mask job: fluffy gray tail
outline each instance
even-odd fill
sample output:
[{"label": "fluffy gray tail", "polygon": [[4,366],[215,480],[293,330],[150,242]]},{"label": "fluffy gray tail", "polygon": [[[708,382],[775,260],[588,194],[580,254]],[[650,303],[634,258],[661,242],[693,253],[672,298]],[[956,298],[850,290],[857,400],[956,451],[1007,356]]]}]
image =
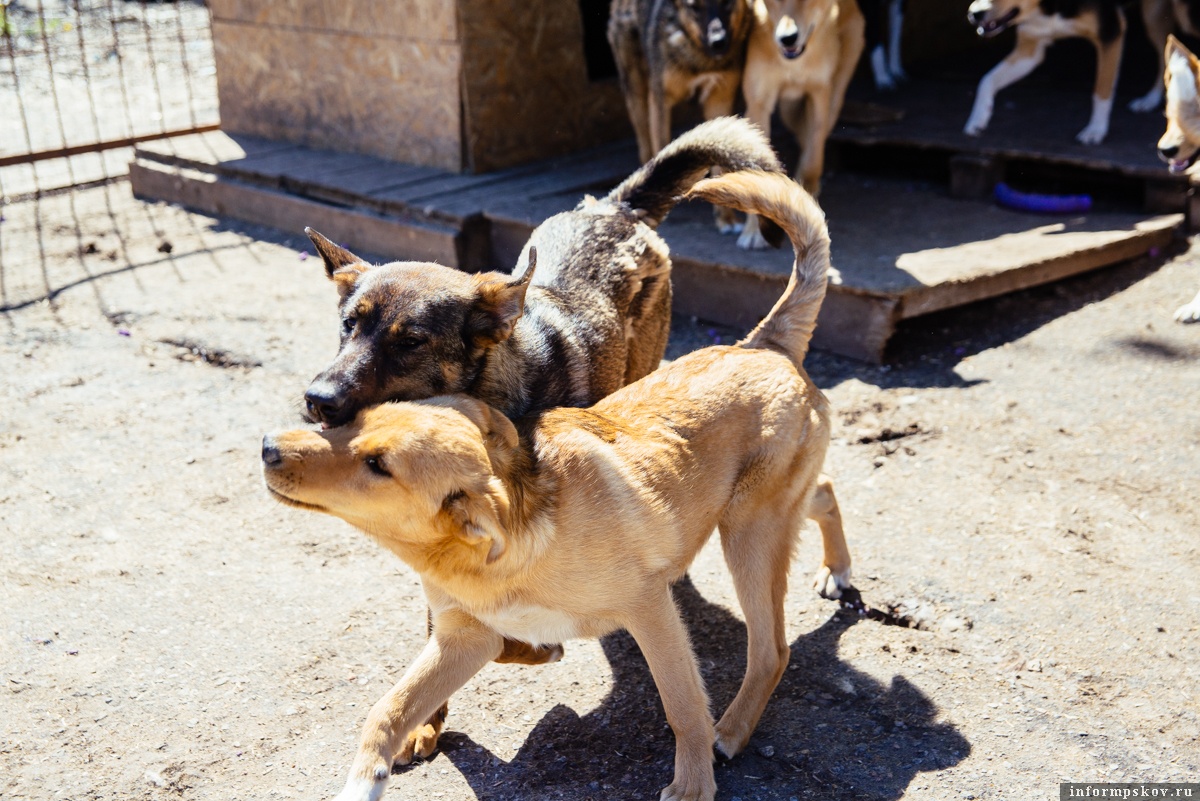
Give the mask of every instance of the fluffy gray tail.
[{"label": "fluffy gray tail", "polygon": [[726,171],[753,170],[768,172],[782,172],[783,168],[764,134],[756,125],[741,117],[720,117],[701,124],[676,139],[613,190],[606,198],[609,202],[626,204],[633,209],[643,212],[643,222],[656,228],[685,193],[714,166]]},{"label": "fluffy gray tail", "polygon": [[697,198],[763,216],[777,223],[792,242],[796,257],[788,284],[782,296],[761,323],[737,345],[749,348],[769,348],[785,353],[799,368],[806,354],[825,292],[830,264],[830,241],[823,213],[813,198],[790,178],[778,173],[743,171],[701,181],[688,193],[687,198]]}]

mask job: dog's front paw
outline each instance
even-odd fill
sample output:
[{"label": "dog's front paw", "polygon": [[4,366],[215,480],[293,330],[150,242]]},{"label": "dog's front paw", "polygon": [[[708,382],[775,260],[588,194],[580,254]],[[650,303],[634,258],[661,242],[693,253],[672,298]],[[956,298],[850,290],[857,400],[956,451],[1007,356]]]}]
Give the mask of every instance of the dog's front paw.
[{"label": "dog's front paw", "polygon": [[1176,322],[1187,324],[1200,322],[1200,294],[1194,300],[1178,309],[1175,313],[1174,318]]},{"label": "dog's front paw", "polygon": [[674,781],[662,790],[659,801],[712,801],[715,797],[716,785],[711,762],[705,770],[697,770],[693,776],[684,777],[677,774]]},{"label": "dog's front paw", "polygon": [[828,565],[822,565],[815,575],[812,584],[817,593],[823,598],[835,600],[841,597],[842,591],[851,587],[849,568],[840,572],[834,572]]},{"label": "dog's front paw", "polygon": [[1163,91],[1160,84],[1145,95],[1130,102],[1127,108],[1136,113],[1146,113],[1154,110],[1162,103],[1163,95]]},{"label": "dog's front paw", "polygon": [[386,787],[390,770],[388,766],[382,764],[375,767],[371,773],[369,778],[351,775],[344,788],[333,801],[378,801],[382,796]]},{"label": "dog's front paw", "polygon": [[1080,132],[1076,137],[1079,142],[1086,145],[1093,145],[1101,143],[1107,135],[1107,124],[1091,123]]},{"label": "dog's front paw", "polygon": [[735,211],[726,207],[714,206],[714,217],[715,225],[719,233],[723,234],[740,233],[743,229],[743,225],[739,220]]},{"label": "dog's front paw", "polygon": [[768,244],[756,225],[752,229],[744,229],[739,236],[737,240],[738,247],[747,250],[763,250],[767,248]]},{"label": "dog's front paw", "polygon": [[394,765],[407,766],[416,758],[427,759],[433,754],[437,747],[439,732],[431,725],[426,723],[408,734],[403,745],[394,760]]},{"label": "dog's front paw", "polygon": [[989,120],[985,118],[981,119],[974,115],[972,115],[964,126],[963,133],[969,136],[979,136],[986,130]]}]

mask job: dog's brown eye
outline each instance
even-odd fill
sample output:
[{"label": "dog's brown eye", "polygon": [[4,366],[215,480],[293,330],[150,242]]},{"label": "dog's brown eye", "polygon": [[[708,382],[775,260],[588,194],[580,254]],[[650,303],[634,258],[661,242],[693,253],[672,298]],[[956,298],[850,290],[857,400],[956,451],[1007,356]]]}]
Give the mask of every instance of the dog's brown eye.
[{"label": "dog's brown eye", "polygon": [[343,325],[345,333],[349,333],[353,331],[357,323],[357,319],[353,317],[348,317],[343,321]]},{"label": "dog's brown eye", "polygon": [[409,335],[398,339],[395,343],[398,347],[408,349],[415,348],[425,343],[425,339],[417,336]]},{"label": "dog's brown eye", "polygon": [[380,461],[379,457],[369,457],[364,461],[369,470],[378,475],[385,477],[390,477],[390,474]]}]

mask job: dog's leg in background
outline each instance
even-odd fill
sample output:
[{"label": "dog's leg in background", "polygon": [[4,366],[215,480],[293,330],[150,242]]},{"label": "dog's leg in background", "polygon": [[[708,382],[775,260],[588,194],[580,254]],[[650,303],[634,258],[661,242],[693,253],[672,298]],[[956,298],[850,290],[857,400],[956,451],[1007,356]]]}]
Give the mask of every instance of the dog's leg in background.
[{"label": "dog's leg in background", "polygon": [[744,749],[789,661],[790,650],[786,639],[784,605],[791,558],[797,536],[805,518],[807,495],[811,494],[814,476],[810,474],[805,481],[797,482],[805,492],[788,497],[753,497],[747,501],[732,503],[718,524],[723,552],[747,623],[747,667],[740,689],[716,726],[717,748],[727,757],[733,757]]},{"label": "dog's leg in background", "polygon": [[335,801],[378,801],[385,789],[392,766],[409,732],[425,721],[458,689],[487,664],[503,652],[502,636],[463,612],[451,611],[436,616],[433,635],[416,661],[394,687],[372,707],[363,729],[358,751],[345,787]]},{"label": "dog's leg in background", "polygon": [[[742,86],[747,106],[745,114],[746,118],[757,125],[763,132],[770,132],[771,113],[779,99],[773,88],[749,83],[744,81]],[[742,231],[737,240],[737,245],[743,249],[758,250],[767,248],[768,244],[762,234],[757,215],[748,212]]]},{"label": "dog's leg in background", "polygon": [[895,81],[908,81],[908,76],[902,65],[901,46],[905,5],[906,0],[891,0],[888,4],[888,47],[887,52],[889,73]]},{"label": "dog's leg in background", "polygon": [[649,82],[646,69],[646,61],[641,45],[641,37],[637,28],[636,5],[623,4],[618,1],[613,3],[607,34],[618,70],[620,84],[637,141],[640,161],[645,164],[654,154],[651,143],[649,120]]},{"label": "dog's leg in background", "polygon": [[1164,53],[1168,37],[1174,29],[1174,23],[1171,5],[1171,0],[1141,0],[1141,12],[1147,35],[1159,58],[1158,67],[1152,87],[1145,95],[1130,102],[1129,109],[1136,112],[1150,112],[1162,104],[1164,91],[1163,78],[1165,71]]},{"label": "dog's leg in background", "polygon": [[839,29],[839,47],[838,62],[835,68],[830,89],[830,108],[827,128],[824,133],[823,139],[829,135],[836,124],[844,103],[846,92],[855,71],[865,45],[865,19],[853,0],[841,0],[838,23]]},{"label": "dog's leg in background", "polygon": [[1105,43],[1096,38],[1093,42],[1097,50],[1097,70],[1092,101],[1093,105],[1092,115],[1088,125],[1076,136],[1077,140],[1084,144],[1099,144],[1107,135],[1123,49],[1125,21],[1121,15],[1121,35],[1111,42]]},{"label": "dog's leg in background", "polygon": [[661,792],[661,801],[713,801],[716,789],[713,765],[714,730],[707,697],[686,630],[669,589],[637,605],[638,614],[625,625],[645,657],[661,698],[667,719],[677,740],[673,782]]},{"label": "dog's leg in background", "polygon": [[651,158],[664,148],[670,139],[670,115],[671,109],[664,84],[663,67],[660,65],[650,64],[650,88],[648,96],[648,128],[650,140],[650,154]]},{"label": "dog's leg in background", "polygon": [[831,479],[821,474],[808,513],[809,517],[817,522],[822,534],[824,554],[821,567],[813,579],[813,587],[823,597],[833,599],[840,598],[842,590],[850,587],[851,559],[845,539],[841,515]]},{"label": "dog's leg in background", "polygon": [[995,96],[999,91],[1029,75],[1044,59],[1048,40],[1027,34],[1018,27],[1016,47],[1008,56],[982,78],[978,86],[972,111],[963,132],[974,137],[980,134],[987,128],[993,111]]},{"label": "dog's leg in background", "polygon": [[[735,101],[740,82],[737,77],[726,78],[723,76],[702,98],[703,115],[706,121],[719,117],[732,115]],[[719,232],[723,234],[741,232],[742,226],[733,210],[715,205],[713,209],[716,226]],[[711,172],[713,176],[721,174],[720,168],[713,168]]]},{"label": "dog's leg in background", "polygon": [[1200,322],[1200,293],[1198,293],[1194,299],[1189,303],[1179,308],[1175,313],[1174,317],[1175,321],[1182,323],[1196,323]]},{"label": "dog's leg in background", "polygon": [[805,136],[800,140],[801,153],[796,172],[796,179],[814,197],[819,196],[821,179],[824,166],[824,152],[827,136],[832,127],[831,115],[835,101],[831,96],[829,87],[819,87],[810,94],[806,112]]}]

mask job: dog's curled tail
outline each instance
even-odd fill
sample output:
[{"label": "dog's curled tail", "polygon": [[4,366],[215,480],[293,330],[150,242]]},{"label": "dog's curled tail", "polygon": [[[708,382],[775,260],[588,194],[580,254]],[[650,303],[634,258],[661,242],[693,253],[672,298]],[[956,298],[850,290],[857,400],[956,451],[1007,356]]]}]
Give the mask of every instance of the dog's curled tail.
[{"label": "dog's curled tail", "polygon": [[784,174],[753,171],[743,171],[701,181],[686,195],[766,217],[779,225],[791,240],[796,256],[789,282],[782,296],[763,320],[738,346],[749,348],[768,348],[781,351],[800,367],[806,354],[825,293],[830,262],[830,241],[824,214],[811,195]]},{"label": "dog's curled tail", "polygon": [[714,167],[727,171],[748,170],[782,172],[783,168],[764,134],[756,125],[741,117],[720,117],[703,123],[677,138],[609,193],[606,199],[613,203],[624,203],[643,214],[642,221],[655,228],[676,204],[681,196]]}]

